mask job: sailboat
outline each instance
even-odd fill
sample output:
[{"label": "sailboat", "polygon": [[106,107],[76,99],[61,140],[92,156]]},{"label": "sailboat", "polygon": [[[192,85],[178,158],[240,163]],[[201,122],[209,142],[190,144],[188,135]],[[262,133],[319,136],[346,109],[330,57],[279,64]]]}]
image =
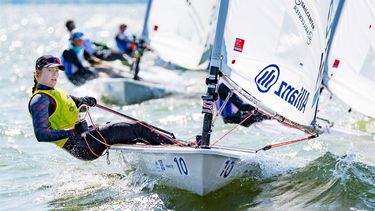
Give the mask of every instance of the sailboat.
[{"label": "sailboat", "polygon": [[[206,69],[211,51],[215,25],[217,16],[219,0],[195,1],[155,0],[149,0],[147,6],[141,38],[141,40],[161,58],[165,61],[186,69]],[[175,71],[161,70],[159,67],[158,71],[150,72],[146,71],[140,71],[139,76],[145,80],[137,81],[130,79],[111,79],[105,80],[102,89],[102,93],[106,93],[104,101],[117,104],[124,105],[132,104],[141,102],[145,100],[164,97],[182,90],[177,89],[183,85],[182,79],[174,83],[170,82],[178,80],[180,77]],[[144,50],[143,48],[139,48],[139,54],[133,67],[134,74],[138,75]],[[174,80],[165,80],[165,78],[174,78]]]},{"label": "sailboat", "polygon": [[185,1],[165,0],[148,0],[148,7],[143,30],[142,37],[149,45],[151,49],[155,51],[160,58],[165,61],[186,69],[206,69],[207,67],[212,47],[215,27],[219,5],[219,0],[192,1],[190,0]]},{"label": "sailboat", "polygon": [[[330,42],[333,36],[335,24],[343,3],[339,1],[308,1],[298,0],[294,1],[284,0],[265,1],[257,0],[221,0],[211,60],[210,72],[206,80],[207,86],[207,93],[202,97],[203,101],[202,112],[204,114],[202,134],[197,136],[198,147],[128,145],[112,146],[111,150],[119,151],[123,153],[124,162],[128,163],[143,173],[160,178],[168,185],[190,191],[199,195],[205,195],[222,187],[241,175],[246,175],[251,169],[243,161],[249,154],[317,137],[319,132],[316,122],[316,117],[324,69],[328,54]],[[308,137],[277,144],[271,144],[254,151],[244,149],[240,150],[232,148],[217,146],[210,142],[212,132],[212,121],[214,114],[214,103],[216,99],[216,88],[219,79],[225,83],[231,90],[256,107],[256,112],[260,112],[301,131],[307,133]]]},{"label": "sailboat", "polygon": [[324,74],[324,85],[330,92],[341,100],[352,109],[374,119],[375,117],[375,108],[374,110],[375,101],[375,69],[375,2],[370,0],[366,0],[357,2],[349,1],[341,2],[336,20],[334,22],[333,29],[336,31],[330,40],[330,48]]}]

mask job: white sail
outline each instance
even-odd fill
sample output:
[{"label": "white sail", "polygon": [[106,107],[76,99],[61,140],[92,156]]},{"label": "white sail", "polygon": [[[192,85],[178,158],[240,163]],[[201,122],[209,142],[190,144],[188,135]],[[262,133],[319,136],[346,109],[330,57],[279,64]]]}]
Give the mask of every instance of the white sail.
[{"label": "white sail", "polygon": [[224,48],[225,62],[231,71],[224,71],[227,76],[237,85],[254,97],[269,110],[273,111],[292,121],[305,126],[310,126],[315,118],[317,99],[319,87],[321,80],[321,65],[326,44],[326,36],[325,32],[327,20],[322,14],[329,9],[329,2],[324,2],[319,5],[314,1],[308,1],[272,0],[268,1],[256,0],[249,1],[245,0],[230,0],[224,35]]},{"label": "white sail", "polygon": [[375,103],[375,1],[371,0],[363,0],[359,1],[347,0],[344,4],[334,36],[328,60],[324,83],[332,93],[352,108],[368,116],[375,118],[375,111],[374,107]]},{"label": "white sail", "polygon": [[148,34],[148,38],[150,45],[162,59],[185,68],[192,69],[200,69],[206,67],[210,56],[210,49],[212,45],[212,41],[214,34],[219,4],[219,0],[206,0],[202,1],[194,0],[152,0],[147,26]]}]

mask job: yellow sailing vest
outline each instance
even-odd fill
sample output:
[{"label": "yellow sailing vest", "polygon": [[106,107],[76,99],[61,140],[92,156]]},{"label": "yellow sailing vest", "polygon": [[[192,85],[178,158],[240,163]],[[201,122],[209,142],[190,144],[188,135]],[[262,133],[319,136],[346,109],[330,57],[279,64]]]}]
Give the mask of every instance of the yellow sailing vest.
[{"label": "yellow sailing vest", "polygon": [[[69,96],[61,89],[56,88],[52,90],[36,90],[33,95],[33,96],[39,93],[43,93],[48,95],[54,99],[56,103],[56,108],[53,114],[48,118],[49,122],[49,128],[56,130],[62,130],[66,129],[73,128],[76,123],[79,119],[79,112],[73,99]],[[63,147],[69,138],[59,140],[52,142],[59,147]]]}]

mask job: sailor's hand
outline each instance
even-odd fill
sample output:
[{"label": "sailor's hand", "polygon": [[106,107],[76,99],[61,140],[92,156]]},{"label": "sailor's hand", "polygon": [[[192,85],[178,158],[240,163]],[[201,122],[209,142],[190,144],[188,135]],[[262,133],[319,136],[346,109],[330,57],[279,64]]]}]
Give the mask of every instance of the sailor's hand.
[{"label": "sailor's hand", "polygon": [[97,65],[102,64],[102,60],[94,56],[93,55],[90,59],[93,61],[94,65]]},{"label": "sailor's hand", "polygon": [[84,120],[82,120],[77,123],[75,125],[73,129],[73,132],[75,136],[80,135],[83,133],[88,131],[88,125],[86,121]]},{"label": "sailor's hand", "polygon": [[92,107],[96,106],[97,102],[97,100],[93,97],[86,96],[80,99],[82,99],[82,104],[86,104],[88,106]]},{"label": "sailor's hand", "polygon": [[95,59],[94,60],[96,65],[98,65],[102,64],[102,60],[97,58]]}]

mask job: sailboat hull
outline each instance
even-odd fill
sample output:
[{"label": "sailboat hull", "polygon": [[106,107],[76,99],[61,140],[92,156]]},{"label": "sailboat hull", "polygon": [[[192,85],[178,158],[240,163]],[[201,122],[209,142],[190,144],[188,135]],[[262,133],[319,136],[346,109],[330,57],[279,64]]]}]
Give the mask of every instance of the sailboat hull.
[{"label": "sailboat hull", "polygon": [[103,101],[110,103],[121,105],[125,105],[134,104],[142,102],[146,100],[160,98],[170,95],[172,91],[158,84],[155,84],[142,81],[136,81],[131,79],[123,78],[118,78],[114,79],[108,79],[101,81],[101,89],[102,89],[101,93],[103,93],[101,97]]},{"label": "sailboat hull", "polygon": [[178,147],[131,145],[116,145],[111,147],[111,150],[115,150],[119,151],[123,154],[124,161],[144,174],[160,179],[166,185],[190,191],[202,196],[219,189],[229,183],[234,179],[249,172],[244,162],[241,162],[241,157],[246,153],[217,149],[199,149],[184,147]]}]

